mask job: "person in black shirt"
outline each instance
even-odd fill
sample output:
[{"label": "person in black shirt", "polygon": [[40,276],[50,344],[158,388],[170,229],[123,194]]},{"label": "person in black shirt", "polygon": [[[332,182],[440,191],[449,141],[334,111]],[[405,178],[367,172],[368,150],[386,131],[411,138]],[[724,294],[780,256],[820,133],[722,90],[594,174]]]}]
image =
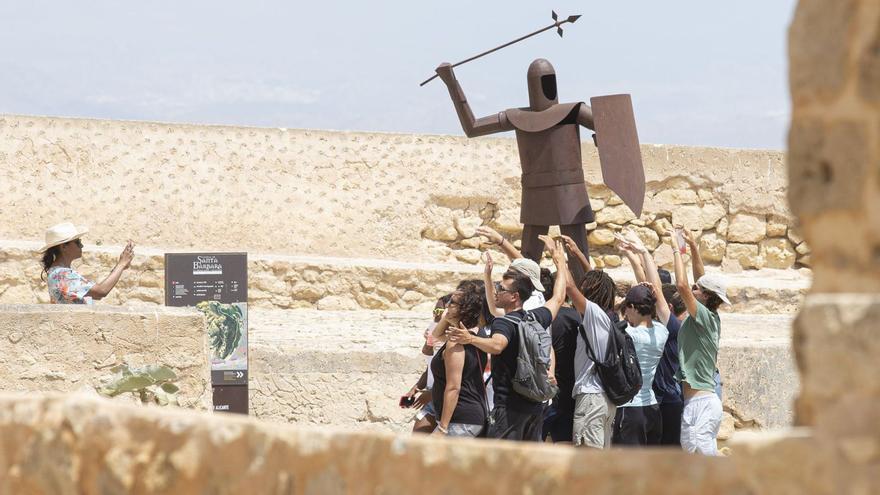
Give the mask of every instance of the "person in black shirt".
[{"label": "person in black shirt", "polygon": [[[488,436],[492,438],[515,440],[540,441],[541,437],[543,404],[522,397],[512,389],[512,380],[515,373],[519,346],[517,324],[509,316],[521,319],[527,314],[522,309],[522,304],[531,294],[533,286],[528,277],[514,270],[508,270],[500,283],[496,284],[495,305],[505,311],[505,316],[492,321],[490,338],[479,337],[461,328],[450,328],[447,334],[451,342],[472,345],[498,358],[493,359],[494,407],[491,416]],[[562,243],[556,243],[547,236],[541,236],[552,255],[558,274],[554,286],[553,297],[543,306],[528,312],[546,328],[550,327],[564,301],[567,276],[567,270],[559,270],[566,265]],[[554,367],[551,361],[550,377],[554,375]]]},{"label": "person in black shirt", "polygon": [[[433,406],[437,414],[437,426],[433,433],[453,436],[476,437],[481,433],[485,426],[488,410],[485,386],[483,380],[483,369],[488,359],[487,354],[474,346],[447,342],[434,356],[430,365],[434,380]],[[464,331],[476,333],[479,329],[482,310],[484,306],[484,289],[482,281],[477,283],[461,284],[453,294],[447,306],[446,320],[449,325]]]},{"label": "person in black shirt", "polygon": [[[551,326],[552,345],[555,355],[555,376],[557,381],[558,393],[544,411],[544,416],[541,439],[545,440],[549,435],[554,443],[570,443],[572,439],[573,416],[575,403],[572,394],[575,379],[574,374],[574,358],[581,319],[580,314],[573,308],[568,305],[561,307]],[[544,287],[549,289],[544,292],[545,299],[552,299],[552,288],[556,280],[547,268],[541,268],[541,280]]]}]

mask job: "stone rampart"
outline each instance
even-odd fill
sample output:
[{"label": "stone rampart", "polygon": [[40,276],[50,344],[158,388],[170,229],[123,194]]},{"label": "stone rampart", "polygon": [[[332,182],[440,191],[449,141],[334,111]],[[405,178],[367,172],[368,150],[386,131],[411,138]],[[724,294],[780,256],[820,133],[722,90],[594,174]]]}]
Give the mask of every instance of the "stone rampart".
[{"label": "stone rampart", "polygon": [[[45,227],[66,219],[91,227],[87,242],[116,247],[132,237],[139,245],[171,249],[228,250],[273,254],[378,259],[426,263],[479,262],[475,226],[488,223],[515,240],[519,235],[520,168],[514,139],[253,128],[17,116],[0,116],[0,195],[4,201],[0,240],[41,240]],[[621,265],[620,254],[609,248],[611,233],[625,226],[634,228],[663,264],[670,260],[668,249],[660,240],[671,221],[705,232],[700,247],[707,262],[737,268],[791,268],[798,262],[808,265],[808,250],[785,205],[786,175],[781,152],[654,145],[642,146],[648,187],[644,214],[638,219],[602,184],[596,149],[591,142],[583,143],[583,162],[597,222],[590,236],[597,267]]]},{"label": "stone rampart", "polygon": [[[181,406],[202,409],[210,408],[211,397],[209,368],[207,359],[205,325],[203,316],[195,310],[179,308],[163,308],[135,309],[116,307],[28,305],[0,305],[0,380],[3,390],[28,392],[49,391],[67,392],[89,390],[94,392],[100,378],[114,374],[109,370],[120,363],[132,366],[166,365],[175,371],[179,379],[174,383],[180,387],[179,398]],[[123,394],[120,399],[134,399],[130,394]]]}]

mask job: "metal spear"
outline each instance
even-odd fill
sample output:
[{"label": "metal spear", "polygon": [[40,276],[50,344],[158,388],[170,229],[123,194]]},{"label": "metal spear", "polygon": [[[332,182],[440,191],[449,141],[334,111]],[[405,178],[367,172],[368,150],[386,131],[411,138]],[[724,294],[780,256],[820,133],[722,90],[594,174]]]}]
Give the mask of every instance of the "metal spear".
[{"label": "metal spear", "polygon": [[[456,67],[477,59],[496,51],[556,27],[558,35],[562,38],[563,34],[562,24],[569,23],[573,23],[582,15],[572,15],[563,20],[559,21],[556,12],[551,10],[554,23],[548,26],[526,35],[471,57],[451,65]],[[423,86],[439,76],[435,74],[421,83],[420,86]]]}]

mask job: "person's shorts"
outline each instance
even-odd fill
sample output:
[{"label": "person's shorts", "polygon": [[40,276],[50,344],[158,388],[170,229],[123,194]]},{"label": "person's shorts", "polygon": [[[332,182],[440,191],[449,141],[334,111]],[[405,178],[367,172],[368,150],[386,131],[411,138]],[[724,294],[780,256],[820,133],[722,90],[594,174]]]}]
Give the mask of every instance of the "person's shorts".
[{"label": "person's shorts", "polygon": [[585,446],[600,449],[609,447],[611,443],[611,437],[616,407],[601,393],[586,393],[576,395],[573,422],[572,440],[575,446]]},{"label": "person's shorts", "polygon": [[621,445],[639,446],[660,445],[662,438],[662,419],[659,405],[618,407],[614,423],[614,429],[612,437],[612,444],[616,446]]},{"label": "person's shorts", "polygon": [[682,413],[681,436],[681,445],[684,451],[711,456],[717,455],[717,446],[716,439],[719,429],[723,410],[721,401],[715,393],[697,395],[684,402],[684,408]]},{"label": "person's shorts", "polygon": [[[447,436],[452,437],[475,438],[479,436],[485,425],[478,425],[459,423],[450,423],[447,429]],[[434,431],[437,431],[436,427]]]},{"label": "person's shorts", "polygon": [[496,405],[490,414],[491,419],[488,433],[488,437],[498,439],[540,442],[543,419],[542,410],[533,414],[511,410],[504,406]]},{"label": "person's shorts", "polygon": [[417,413],[416,418],[420,420],[428,416],[435,418],[437,416],[432,402],[429,402]]}]

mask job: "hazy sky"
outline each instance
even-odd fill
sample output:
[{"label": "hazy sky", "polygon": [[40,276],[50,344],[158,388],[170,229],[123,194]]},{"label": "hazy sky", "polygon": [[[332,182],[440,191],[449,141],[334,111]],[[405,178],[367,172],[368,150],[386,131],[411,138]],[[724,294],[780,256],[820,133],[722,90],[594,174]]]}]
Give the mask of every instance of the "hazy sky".
[{"label": "hazy sky", "polygon": [[632,93],[641,142],[783,149],[790,109],[787,87],[786,34],[796,0],[719,2],[702,0],[652,1],[570,1],[480,0],[340,2],[260,1],[0,1],[0,68],[0,113],[8,113],[301,128],[462,134],[444,85],[438,79],[421,89],[418,85],[442,61],[454,62],[549,24],[551,8],[563,16],[583,14],[576,24],[566,26],[563,40],[550,31],[459,68],[456,73],[478,117],[528,103],[524,74],[533,58],[548,58],[557,70],[560,101],[588,101],[592,95]]}]

